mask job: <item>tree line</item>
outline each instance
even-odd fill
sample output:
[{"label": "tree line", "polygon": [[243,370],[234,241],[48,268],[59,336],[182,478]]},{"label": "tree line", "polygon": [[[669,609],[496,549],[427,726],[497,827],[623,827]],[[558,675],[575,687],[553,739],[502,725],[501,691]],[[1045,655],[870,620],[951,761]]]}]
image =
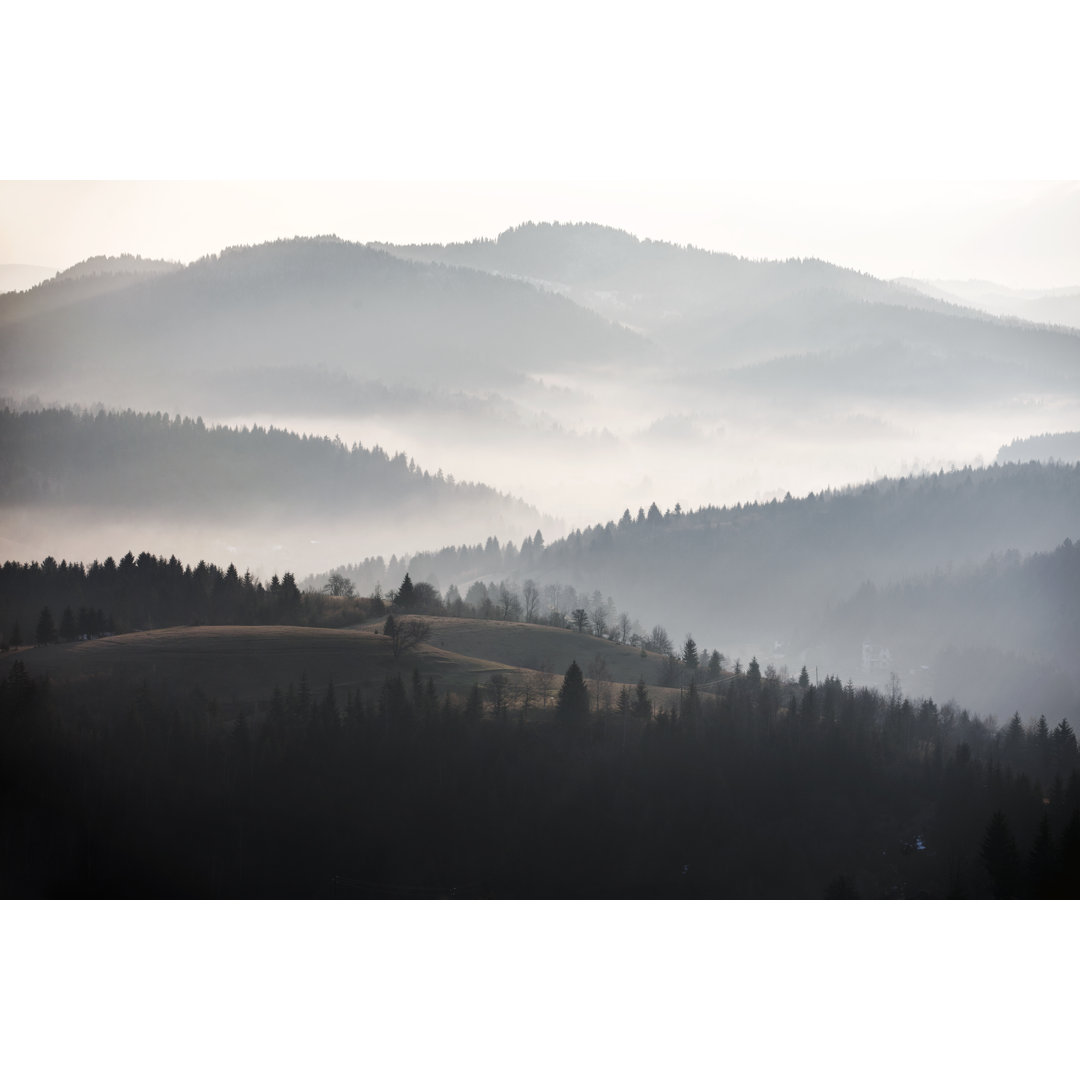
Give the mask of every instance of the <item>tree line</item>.
[{"label": "tree line", "polygon": [[0,638],[6,646],[74,640],[108,633],[159,628],[172,625],[292,623],[311,617],[318,608],[317,598],[304,599],[291,573],[275,576],[265,585],[248,571],[241,576],[232,563],[225,569],[203,561],[194,566],[181,564],[175,555],[167,559],[144,552],[136,557],[130,550],[118,561],[111,557],[86,565],[47,557],[39,563],[5,562],[0,569]]}]

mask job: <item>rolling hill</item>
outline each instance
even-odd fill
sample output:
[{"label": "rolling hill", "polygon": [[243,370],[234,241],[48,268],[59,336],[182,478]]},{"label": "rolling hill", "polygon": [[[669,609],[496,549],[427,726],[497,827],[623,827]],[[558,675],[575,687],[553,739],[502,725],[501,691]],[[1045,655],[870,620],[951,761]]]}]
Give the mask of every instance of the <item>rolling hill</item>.
[{"label": "rolling hill", "polygon": [[502,673],[512,694],[528,683],[533,709],[553,703],[565,671],[575,658],[587,676],[596,658],[603,655],[608,666],[604,680],[616,695],[620,684],[631,686],[644,676],[654,702],[662,706],[678,699],[678,690],[648,684],[661,659],[653,654],[642,660],[639,650],[569,631],[537,626],[434,617],[431,640],[394,658],[389,639],[379,633],[382,619],[359,628],[338,629],[286,626],[223,626],[177,627],[119,635],[66,644],[18,649],[0,657],[0,678],[4,678],[17,658],[32,677],[81,687],[88,702],[120,688],[144,685],[167,696],[197,692],[218,702],[225,716],[269,700],[275,688],[298,687],[303,679],[312,694],[321,694],[330,682],[343,695],[361,690],[365,696],[377,696],[386,679],[399,675],[410,681],[415,670],[424,683],[433,678],[439,698],[448,692],[463,700],[476,684],[485,689],[493,674]]},{"label": "rolling hill", "polygon": [[[678,642],[688,630],[698,642],[745,661],[752,655],[796,670],[804,663],[865,682],[861,648],[865,639],[896,650],[896,670],[907,679],[910,668],[933,663],[948,642],[933,630],[936,608],[927,610],[925,628],[916,615],[904,616],[889,630],[889,603],[883,603],[876,618],[859,621],[857,595],[868,587],[904,597],[914,578],[970,574],[1011,548],[1023,556],[1058,549],[1065,538],[1080,535],[1080,466],[1028,463],[893,479],[813,495],[689,511],[649,508],[542,545],[444,549],[397,562],[417,579],[466,588],[475,580],[535,581],[540,587],[556,584],[603,593],[647,626],[661,622]],[[989,625],[1008,625],[1013,602],[990,590],[987,608],[958,602],[948,621],[957,643],[983,641]],[[991,703],[982,676],[950,681],[945,692],[1006,714],[1023,703],[1029,679],[998,684]],[[1045,607],[1061,588],[1030,594],[1023,625],[1034,629],[1042,612],[1048,625],[1055,625]],[[997,644],[1023,653],[1022,632]],[[900,649],[900,637],[913,638],[925,649]],[[923,684],[919,692],[940,692]],[[966,618],[971,633],[960,633]]]}]

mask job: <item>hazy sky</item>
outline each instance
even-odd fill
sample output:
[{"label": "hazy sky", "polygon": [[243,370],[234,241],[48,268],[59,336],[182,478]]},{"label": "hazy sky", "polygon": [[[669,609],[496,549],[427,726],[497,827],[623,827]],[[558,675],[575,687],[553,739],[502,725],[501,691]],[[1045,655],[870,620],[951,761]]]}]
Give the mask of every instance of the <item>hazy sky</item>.
[{"label": "hazy sky", "polygon": [[524,220],[589,220],[626,228],[640,236],[677,241],[753,257],[815,256],[885,277],[985,278],[1016,286],[1080,286],[1080,183],[954,182],[950,183],[667,181],[640,182],[409,181],[253,182],[53,182],[0,182],[0,262],[63,268],[94,254],[130,253],[187,261],[233,244],[259,242],[283,236],[331,233],[353,240],[444,241],[490,236]]},{"label": "hazy sky", "polygon": [[[814,255],[885,276],[988,277],[1016,286],[1080,285],[1080,146],[1075,138],[1075,60],[1068,4],[1036,0],[1023,6],[913,0],[899,9],[844,2],[640,5],[554,0],[540,7],[477,2],[339,6],[318,0],[280,14],[250,3],[194,0],[179,17],[120,0],[106,0],[92,8],[19,5],[5,15],[6,50],[0,81],[5,110],[0,192],[0,262],[63,267],[93,254],[128,252],[187,260],[234,243],[327,231],[351,239],[446,240],[488,235],[526,219],[595,220],[646,235],[756,256]],[[140,185],[45,183],[88,179],[157,181]],[[178,185],[176,181],[253,179],[279,183]],[[355,183],[316,187],[281,182],[326,178]]]}]

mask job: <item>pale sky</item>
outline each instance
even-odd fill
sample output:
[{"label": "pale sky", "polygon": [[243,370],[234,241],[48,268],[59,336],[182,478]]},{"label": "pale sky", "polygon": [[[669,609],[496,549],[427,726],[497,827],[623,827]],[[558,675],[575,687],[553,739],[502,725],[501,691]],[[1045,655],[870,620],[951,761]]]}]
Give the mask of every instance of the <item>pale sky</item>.
[{"label": "pale sky", "polygon": [[913,0],[901,8],[842,2],[636,5],[559,0],[529,7],[464,0],[456,4],[354,5],[347,10],[321,0],[286,9],[218,0],[152,14],[143,4],[107,0],[96,6],[20,6],[5,14],[6,52],[0,78],[5,117],[0,164],[0,262],[63,267],[94,254],[134,253],[187,261],[225,246],[299,234],[334,233],[353,240],[441,241],[491,235],[523,220],[594,220],[645,235],[758,257],[816,256],[884,276],[983,277],[1027,287],[1080,285],[1080,146],[1075,138],[1075,39],[1069,5],[1049,0],[1016,5]]}]

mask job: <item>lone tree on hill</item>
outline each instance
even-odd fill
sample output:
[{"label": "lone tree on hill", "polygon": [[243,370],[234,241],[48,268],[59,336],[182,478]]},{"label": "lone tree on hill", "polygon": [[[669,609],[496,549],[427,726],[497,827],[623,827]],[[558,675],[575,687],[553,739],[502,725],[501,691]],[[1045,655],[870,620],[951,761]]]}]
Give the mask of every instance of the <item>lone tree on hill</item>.
[{"label": "lone tree on hill", "polygon": [[582,672],[575,659],[565,673],[563,684],[558,694],[556,714],[559,719],[568,723],[577,724],[587,719],[589,711],[588,693]]},{"label": "lone tree on hill", "polygon": [[413,607],[415,599],[414,588],[410,575],[407,571],[395,596],[394,601],[395,605],[402,611],[408,611]]},{"label": "lone tree on hill", "polygon": [[384,624],[383,634],[390,639],[394,659],[398,658],[402,652],[420,645],[431,637],[432,629],[430,622],[421,618],[396,619],[393,614],[389,614]]}]

